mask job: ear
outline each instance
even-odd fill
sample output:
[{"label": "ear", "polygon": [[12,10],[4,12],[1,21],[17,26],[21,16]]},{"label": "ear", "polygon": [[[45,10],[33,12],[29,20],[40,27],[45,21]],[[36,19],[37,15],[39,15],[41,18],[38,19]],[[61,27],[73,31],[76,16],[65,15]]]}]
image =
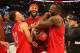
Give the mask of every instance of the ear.
[{"label": "ear", "polygon": [[30,11],[30,7],[28,11],[29,13]]}]

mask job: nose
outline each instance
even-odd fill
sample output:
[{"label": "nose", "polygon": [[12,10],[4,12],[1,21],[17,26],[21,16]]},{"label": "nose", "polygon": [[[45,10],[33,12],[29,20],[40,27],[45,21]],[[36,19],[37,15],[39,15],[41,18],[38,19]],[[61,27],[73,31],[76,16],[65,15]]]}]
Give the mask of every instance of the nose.
[{"label": "nose", "polygon": [[51,10],[48,11],[51,13]]},{"label": "nose", "polygon": [[48,10],[49,13],[51,10]]}]

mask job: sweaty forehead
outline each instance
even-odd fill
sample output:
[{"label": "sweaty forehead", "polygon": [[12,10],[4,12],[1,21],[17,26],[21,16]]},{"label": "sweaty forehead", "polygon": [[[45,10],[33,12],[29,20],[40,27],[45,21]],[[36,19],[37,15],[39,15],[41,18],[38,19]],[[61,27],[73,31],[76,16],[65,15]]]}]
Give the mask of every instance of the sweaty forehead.
[{"label": "sweaty forehead", "polygon": [[34,5],[29,7],[32,8],[37,8],[38,10],[38,7]]}]

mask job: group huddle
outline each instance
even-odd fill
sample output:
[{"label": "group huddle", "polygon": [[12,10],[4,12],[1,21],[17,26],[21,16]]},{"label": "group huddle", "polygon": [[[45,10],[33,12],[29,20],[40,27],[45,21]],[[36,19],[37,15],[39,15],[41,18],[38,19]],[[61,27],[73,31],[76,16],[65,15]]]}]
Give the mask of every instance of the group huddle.
[{"label": "group huddle", "polygon": [[38,14],[38,10],[39,8],[38,4],[34,3],[32,3],[29,7],[28,13],[29,11],[29,16],[25,19],[22,13],[21,12],[16,10],[17,11],[11,11],[9,14],[9,19],[13,22],[14,22],[13,26],[11,31],[14,42],[16,52],[14,53],[64,53],[64,35],[65,31],[64,22],[60,14],[60,9],[58,9],[56,8],[60,5],[56,4],[53,4],[51,5],[49,10],[47,11],[49,12],[45,12],[44,15],[40,16],[36,14]]}]

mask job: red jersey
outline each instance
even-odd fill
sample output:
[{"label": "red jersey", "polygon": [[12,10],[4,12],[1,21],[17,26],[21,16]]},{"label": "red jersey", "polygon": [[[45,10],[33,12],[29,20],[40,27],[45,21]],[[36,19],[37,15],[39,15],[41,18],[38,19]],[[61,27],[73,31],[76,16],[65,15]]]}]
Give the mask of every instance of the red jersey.
[{"label": "red jersey", "polygon": [[7,48],[4,46],[0,44],[0,53],[7,53]]},{"label": "red jersey", "polygon": [[[5,41],[4,32],[3,25],[4,27],[3,22],[0,27],[0,29],[1,41]],[[0,53],[7,53],[7,47],[0,44]]]},{"label": "red jersey", "polygon": [[28,17],[26,20],[26,21],[28,24],[29,25],[36,23],[40,20],[41,17],[39,16],[34,17],[36,18]]},{"label": "red jersey", "polygon": [[[50,27],[49,31],[48,44],[48,50],[47,48],[48,52],[49,53],[64,53],[64,31],[65,33],[64,23],[60,26],[62,27],[58,27],[54,26]],[[61,18],[62,17],[58,16],[59,17]]]},{"label": "red jersey", "polygon": [[32,51],[31,46],[29,42],[26,38],[24,33],[21,31],[20,30],[20,23],[16,22],[18,23],[15,23],[14,27],[13,25],[12,33],[14,38],[14,34],[15,32],[18,38],[18,45],[17,52],[15,53],[32,53]]},{"label": "red jersey", "polygon": [[[38,41],[38,48],[33,49],[33,53],[42,53],[40,52],[44,50],[46,46],[45,47],[45,42],[40,42],[39,40],[33,40],[37,42]],[[41,16],[36,16],[35,18],[29,17],[26,19],[26,23],[27,22],[30,27],[31,25],[32,24],[36,24],[41,18]],[[43,39],[40,41],[45,41],[43,40],[47,38],[44,38],[44,36],[46,33],[44,31],[44,29],[40,29],[39,32],[40,32],[39,37],[36,38],[41,39]],[[35,39],[35,38],[34,37],[34,39]],[[42,44],[41,45],[41,43],[42,43]]]}]

